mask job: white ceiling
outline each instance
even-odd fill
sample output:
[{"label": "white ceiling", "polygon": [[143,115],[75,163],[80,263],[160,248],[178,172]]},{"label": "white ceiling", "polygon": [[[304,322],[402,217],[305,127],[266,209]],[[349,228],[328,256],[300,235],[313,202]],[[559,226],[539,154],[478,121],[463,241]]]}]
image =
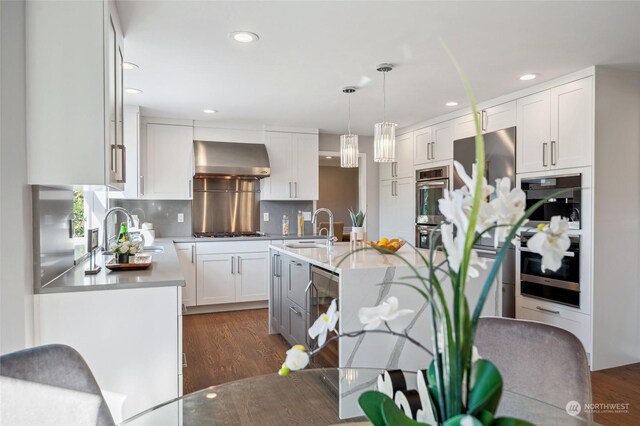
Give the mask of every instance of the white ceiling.
[{"label": "white ceiling", "polygon": [[[275,125],[320,128],[321,132],[341,134],[346,131],[347,99],[340,89],[350,84],[360,89],[352,97],[352,125],[354,133],[371,135],[374,122],[382,120],[382,75],[375,70],[378,63],[389,62],[397,67],[387,75],[387,119],[403,127],[453,110],[444,106],[445,101],[458,100],[461,108],[467,105],[462,86],[449,59],[440,44],[442,38],[461,64],[472,84],[478,101],[486,100],[593,65],[610,65],[640,70],[640,2],[390,2],[313,2],[309,1],[287,2],[128,1],[120,0],[117,5],[125,36],[125,60],[139,64],[140,70],[125,71],[125,86],[143,89],[143,95],[125,95],[125,103],[142,105],[144,115],[212,121],[228,125]],[[228,32],[247,29],[260,35],[259,42],[245,45],[229,40]],[[531,82],[521,82],[517,77],[526,72],[540,73],[541,77]],[[212,116],[201,112],[207,107],[220,112]]]}]

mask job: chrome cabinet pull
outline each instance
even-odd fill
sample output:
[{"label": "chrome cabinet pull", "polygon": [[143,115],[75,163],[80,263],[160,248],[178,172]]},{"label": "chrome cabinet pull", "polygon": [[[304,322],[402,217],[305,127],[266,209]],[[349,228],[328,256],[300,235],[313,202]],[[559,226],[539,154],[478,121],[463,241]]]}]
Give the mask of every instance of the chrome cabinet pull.
[{"label": "chrome cabinet pull", "polygon": [[481,113],[481,125],[482,131],[486,131],[488,124],[488,115],[486,111],[487,110],[482,110]]},{"label": "chrome cabinet pull", "polygon": [[140,194],[143,195],[144,195],[144,177],[142,174],[140,177]]},{"label": "chrome cabinet pull", "polygon": [[240,274],[241,274],[241,257],[239,256],[237,256],[237,273]]},{"label": "chrome cabinet pull", "polygon": [[276,260],[275,266],[276,274],[277,277],[281,277],[281,267],[280,256],[279,254],[275,254]]},{"label": "chrome cabinet pull", "polygon": [[431,160],[435,160],[435,142],[431,142]]},{"label": "chrome cabinet pull", "polygon": [[119,183],[126,183],[126,146],[122,145],[119,145],[115,148],[121,150],[122,154],[122,162],[121,179],[116,180]]},{"label": "chrome cabinet pull", "polygon": [[183,368],[186,368],[188,366],[187,363],[186,354],[184,353],[182,353],[182,364]]},{"label": "chrome cabinet pull", "polygon": [[191,248],[191,261],[192,265],[194,263],[195,255],[195,245],[192,245]]},{"label": "chrome cabinet pull", "polygon": [[556,165],[556,141],[551,141],[551,145],[550,146],[551,150],[550,154],[551,158],[551,165]]},{"label": "chrome cabinet pull", "polygon": [[289,309],[294,313],[299,316],[303,315],[292,306],[290,306]]},{"label": "chrome cabinet pull", "polygon": [[231,274],[235,274],[234,271],[234,261],[235,256],[231,256]]},{"label": "chrome cabinet pull", "polygon": [[190,179],[188,183],[188,190],[189,196],[191,199],[192,195],[192,180]]},{"label": "chrome cabinet pull", "polygon": [[546,312],[554,314],[560,314],[560,311],[556,311],[548,309],[538,306],[536,306],[536,309],[540,311]]},{"label": "chrome cabinet pull", "polygon": [[296,266],[301,267],[302,265],[301,263],[294,261],[296,260],[291,260],[290,263],[294,264]]},{"label": "chrome cabinet pull", "polygon": [[297,198],[298,196],[298,183],[296,182],[294,182],[294,198]]},{"label": "chrome cabinet pull", "polygon": [[548,143],[544,142],[546,143],[543,143],[543,150],[542,157],[543,167],[547,167],[548,164],[547,163],[546,154]]},{"label": "chrome cabinet pull", "polygon": [[292,198],[292,182],[289,182],[289,198]]}]

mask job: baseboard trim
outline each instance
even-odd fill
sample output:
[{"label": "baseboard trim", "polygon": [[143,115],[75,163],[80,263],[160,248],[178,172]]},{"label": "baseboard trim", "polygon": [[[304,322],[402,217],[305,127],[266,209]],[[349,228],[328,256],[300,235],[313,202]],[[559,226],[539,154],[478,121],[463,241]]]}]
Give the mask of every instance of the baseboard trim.
[{"label": "baseboard trim", "polygon": [[208,313],[223,312],[256,309],[268,308],[268,300],[262,301],[245,302],[199,306],[194,306],[186,307],[186,311],[183,315],[201,314]]}]

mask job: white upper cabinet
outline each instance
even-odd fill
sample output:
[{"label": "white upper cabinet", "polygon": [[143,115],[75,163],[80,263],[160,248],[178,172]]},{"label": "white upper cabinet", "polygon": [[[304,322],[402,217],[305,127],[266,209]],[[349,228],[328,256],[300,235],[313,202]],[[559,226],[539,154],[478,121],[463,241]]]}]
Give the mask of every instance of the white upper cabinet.
[{"label": "white upper cabinet", "polygon": [[270,177],[262,180],[261,185],[261,200],[317,200],[319,191],[319,141],[318,134],[296,133],[268,131],[265,134],[265,142],[269,158],[271,171]]},{"label": "white upper cabinet", "polygon": [[430,127],[418,130],[414,132],[414,165],[420,165],[430,163],[436,161],[445,160],[453,158],[453,136],[455,124],[454,120],[443,122]]},{"label": "white upper cabinet", "polygon": [[414,141],[414,132],[409,132],[396,136],[396,162],[390,163],[380,163],[379,178],[381,180],[385,180],[408,177],[413,177]]},{"label": "white upper cabinet", "polygon": [[[491,132],[507,128],[513,127],[517,125],[517,110],[516,101],[511,101],[478,111],[478,119],[483,133]],[[473,114],[468,114],[457,119],[453,120],[454,124],[453,139],[456,140],[474,136],[476,133],[475,122],[473,118]]]},{"label": "white upper cabinet", "polygon": [[193,127],[177,125],[155,124],[148,123],[146,127],[146,137],[143,162],[145,166],[141,174],[141,186],[140,191],[144,199],[172,200],[192,198],[192,183],[194,166],[193,151]]},{"label": "white upper cabinet", "polygon": [[517,172],[519,173],[585,166],[591,165],[593,140],[593,95],[592,78],[588,77],[517,100],[518,119],[517,140]]},{"label": "white upper cabinet", "polygon": [[140,114],[138,106],[124,105],[124,112],[123,126],[124,134],[124,144],[126,151],[126,158],[124,166],[125,176],[124,191],[109,191],[109,198],[137,199],[142,195],[139,193],[140,185],[140,133]]},{"label": "white upper cabinet", "polygon": [[123,140],[123,87],[122,80],[123,40],[115,5],[113,1],[61,2],[31,1],[26,3],[26,62],[34,66],[28,66],[26,73],[27,101],[28,180],[30,184],[67,185],[106,185],[122,190],[126,177],[126,155]]},{"label": "white upper cabinet", "polygon": [[464,139],[476,135],[475,123],[473,114],[468,114],[453,120],[453,136],[454,140]]}]

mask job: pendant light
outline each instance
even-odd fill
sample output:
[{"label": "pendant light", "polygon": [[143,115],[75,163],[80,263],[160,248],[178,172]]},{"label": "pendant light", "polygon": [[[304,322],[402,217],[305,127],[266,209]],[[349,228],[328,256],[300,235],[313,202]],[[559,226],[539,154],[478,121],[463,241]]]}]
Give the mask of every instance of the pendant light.
[{"label": "pendant light", "polygon": [[395,131],[397,124],[388,122],[386,120],[386,73],[392,70],[393,66],[387,63],[383,63],[378,66],[377,71],[384,73],[383,74],[383,121],[375,124],[374,131],[374,162],[396,162],[396,154]]},{"label": "pendant light", "polygon": [[351,87],[345,87],[342,91],[348,95],[348,106],[348,134],[342,135],[340,137],[340,146],[341,168],[358,168],[358,163],[359,150],[358,145],[358,135],[351,134],[350,122],[351,104],[351,94],[355,92],[357,88]]}]

